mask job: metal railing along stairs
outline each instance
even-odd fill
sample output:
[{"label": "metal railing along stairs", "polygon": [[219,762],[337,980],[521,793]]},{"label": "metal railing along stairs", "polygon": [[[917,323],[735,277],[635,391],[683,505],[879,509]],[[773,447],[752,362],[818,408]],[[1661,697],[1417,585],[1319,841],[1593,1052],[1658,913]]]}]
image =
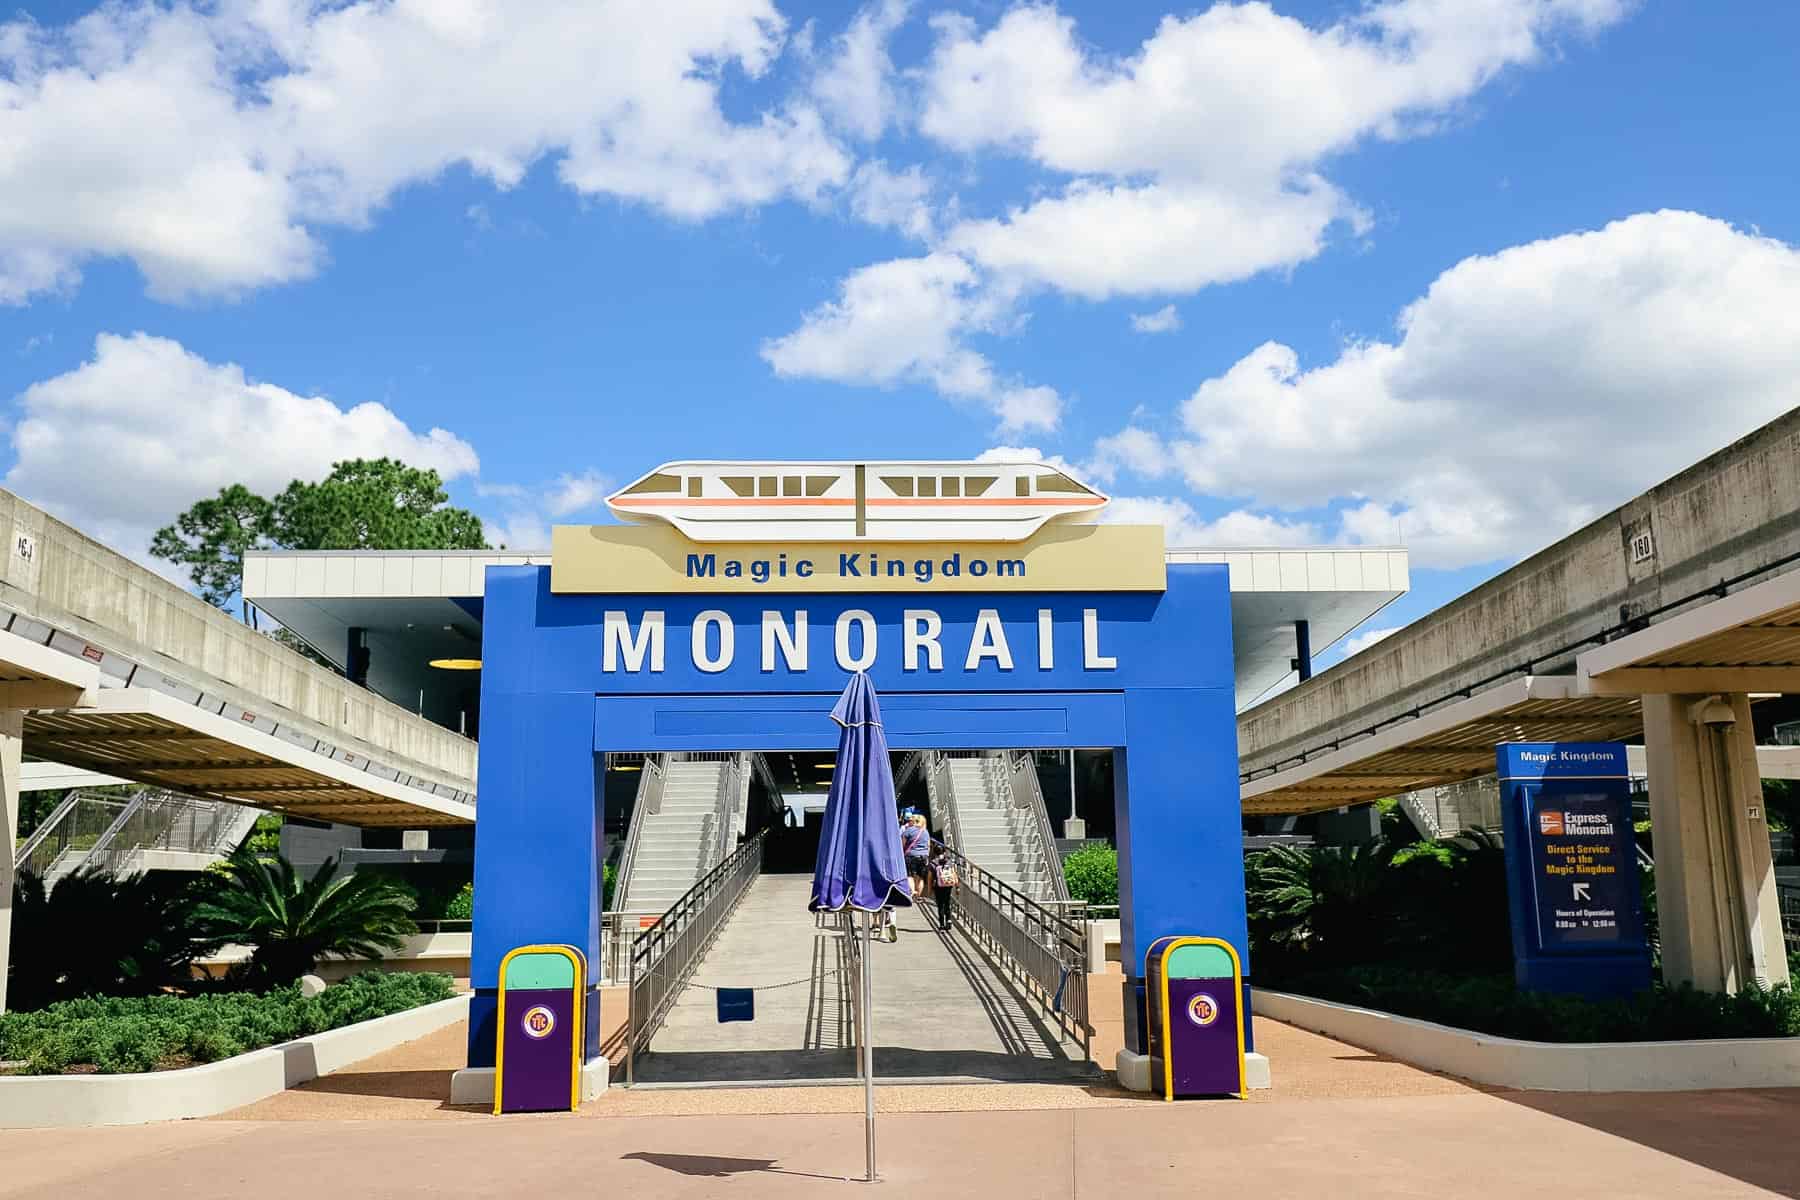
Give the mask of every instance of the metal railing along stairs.
[{"label": "metal railing along stairs", "polygon": [[628,974],[629,1013],[626,1046],[627,1086],[635,1082],[635,1056],[648,1046],[705,953],[760,873],[767,830],[755,835],[703,876],[631,944]]},{"label": "metal railing along stairs", "polygon": [[191,856],[210,861],[228,854],[247,836],[261,812],[254,807],[195,797],[155,788],[140,788],[127,795],[110,795],[85,789],[70,793],[18,850],[15,861],[19,868],[33,872],[50,886],[73,872],[96,866],[116,875],[156,867],[193,868],[206,865],[193,859],[151,858],[154,852]]},{"label": "metal railing along stairs", "polygon": [[959,877],[952,908],[965,929],[973,930],[976,941],[992,954],[1067,1036],[1082,1043],[1084,1058],[1091,1059],[1093,1033],[1087,988],[1088,928],[1083,906],[1073,903],[1051,907],[1038,901],[947,845],[943,850],[955,865]]}]

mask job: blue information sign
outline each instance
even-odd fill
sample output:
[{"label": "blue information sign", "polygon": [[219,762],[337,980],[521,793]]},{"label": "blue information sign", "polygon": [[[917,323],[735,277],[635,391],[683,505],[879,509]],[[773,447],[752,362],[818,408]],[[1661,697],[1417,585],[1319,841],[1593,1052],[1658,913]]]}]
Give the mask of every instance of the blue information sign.
[{"label": "blue information sign", "polygon": [[1531,798],[1530,848],[1539,943],[1543,951],[1585,951],[1639,947],[1643,944],[1635,853],[1628,794],[1623,789],[1563,791],[1570,783],[1539,788]]},{"label": "blue information sign", "polygon": [[1621,995],[1649,986],[1649,957],[1644,933],[1625,747],[1618,743],[1509,743],[1497,747],[1497,768],[1501,787],[1516,979],[1523,988],[1593,995]]}]

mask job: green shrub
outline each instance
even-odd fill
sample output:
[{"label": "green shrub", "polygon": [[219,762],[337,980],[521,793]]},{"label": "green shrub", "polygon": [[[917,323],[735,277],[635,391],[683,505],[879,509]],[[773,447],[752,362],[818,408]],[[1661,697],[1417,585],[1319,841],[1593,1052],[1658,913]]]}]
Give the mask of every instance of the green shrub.
[{"label": "green shrub", "polygon": [[1090,845],[1072,852],[1064,858],[1064,872],[1070,898],[1093,905],[1117,905],[1119,900],[1117,852],[1113,847],[1102,845]]},{"label": "green shrub", "polygon": [[1392,967],[1353,967],[1258,979],[1264,986],[1504,1037],[1551,1042],[1603,1042],[1800,1036],[1800,997],[1787,985],[1769,990],[1749,988],[1732,996],[1660,984],[1628,1000],[1601,1000],[1519,991],[1510,976],[1490,975],[1463,977],[1425,969]]},{"label": "green shrub", "polygon": [[443,918],[451,920],[471,920],[472,916],[473,883],[467,883],[443,905]]},{"label": "green shrub", "polygon": [[331,987],[316,997],[303,998],[295,984],[262,994],[239,992],[182,997],[92,998],[60,1002],[38,1011],[0,1013],[0,1060],[23,1060],[26,1074],[57,1074],[78,1066],[90,1066],[105,1074],[135,1073],[204,1063],[449,998],[453,987],[448,974],[367,972]]}]

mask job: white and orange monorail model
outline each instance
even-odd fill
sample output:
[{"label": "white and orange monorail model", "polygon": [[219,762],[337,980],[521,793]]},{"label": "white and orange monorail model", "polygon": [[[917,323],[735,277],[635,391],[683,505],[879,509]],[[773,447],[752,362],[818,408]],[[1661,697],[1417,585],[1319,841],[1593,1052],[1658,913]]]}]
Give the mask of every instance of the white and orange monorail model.
[{"label": "white and orange monorail model", "polygon": [[1022,541],[1050,522],[1094,516],[1109,499],[1063,469],[1039,463],[922,462],[670,462],[607,497],[614,515],[633,522],[667,522],[695,542],[820,541]]}]

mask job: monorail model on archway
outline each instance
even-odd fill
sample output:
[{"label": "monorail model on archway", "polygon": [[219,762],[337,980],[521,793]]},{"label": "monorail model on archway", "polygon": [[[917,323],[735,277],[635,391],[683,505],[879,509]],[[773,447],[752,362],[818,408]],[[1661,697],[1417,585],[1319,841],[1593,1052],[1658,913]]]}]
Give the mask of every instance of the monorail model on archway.
[{"label": "monorail model on archway", "polygon": [[1018,541],[1029,537],[1049,522],[1091,517],[1107,504],[1107,497],[1063,469],[1042,463],[928,462],[670,462],[607,497],[614,515],[633,522],[667,522],[697,542],[884,540],[889,541]]}]

